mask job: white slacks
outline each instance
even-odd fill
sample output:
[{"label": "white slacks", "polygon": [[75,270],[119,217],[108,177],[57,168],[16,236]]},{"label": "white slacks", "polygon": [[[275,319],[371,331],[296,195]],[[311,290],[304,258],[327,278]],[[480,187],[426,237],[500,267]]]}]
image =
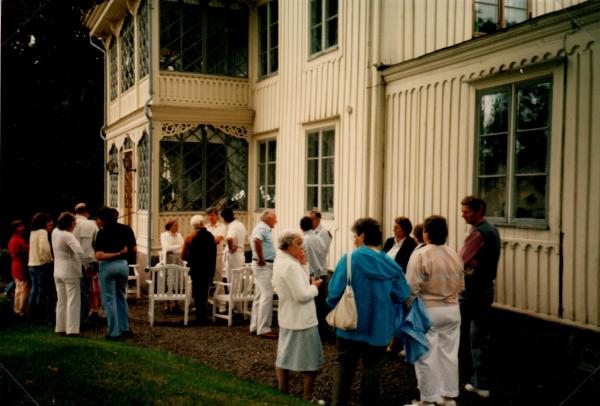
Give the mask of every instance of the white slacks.
[{"label": "white slacks", "polygon": [[272,277],[272,263],[266,263],[266,266],[258,266],[255,261],[252,266],[255,286],[255,291],[252,306],[250,326],[250,332],[254,332],[258,335],[264,334],[271,331],[271,327],[273,310],[273,289],[271,281]]},{"label": "white slacks", "polygon": [[65,332],[68,334],[80,334],[80,329],[81,293],[80,284],[81,278],[55,278],[55,282],[57,294],[56,318],[55,333]]},{"label": "white slacks", "polygon": [[459,396],[458,375],[458,353],[460,337],[460,324],[461,320],[459,306],[428,307],[427,312],[433,325],[426,335],[430,351],[414,364],[422,401],[430,402],[441,401],[443,396],[453,398]]}]

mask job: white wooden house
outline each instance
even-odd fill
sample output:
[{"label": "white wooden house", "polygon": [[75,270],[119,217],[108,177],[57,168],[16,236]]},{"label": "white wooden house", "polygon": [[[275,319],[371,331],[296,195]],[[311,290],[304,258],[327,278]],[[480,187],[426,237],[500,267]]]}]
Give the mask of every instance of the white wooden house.
[{"label": "white wooden house", "polygon": [[481,194],[488,202],[488,217],[497,224],[504,244],[497,282],[496,306],[600,332],[600,52],[600,1],[519,0],[110,0],[97,5],[85,18],[93,40],[106,54],[105,125],[107,176],[107,204],[118,208],[135,230],[142,255],[159,250],[159,234],[167,218],[178,218],[185,233],[190,215],[214,204],[231,204],[250,229],[262,209],[275,207],[279,221],[276,230],[296,228],[304,212],[317,206],[334,237],[328,265],[350,248],[350,227],[356,218],[367,215],[380,219],[388,235],[395,217],[405,214],[416,224],[432,213],[447,216],[450,228],[449,245],[459,249],[468,228],[460,216],[460,199],[467,194]]}]

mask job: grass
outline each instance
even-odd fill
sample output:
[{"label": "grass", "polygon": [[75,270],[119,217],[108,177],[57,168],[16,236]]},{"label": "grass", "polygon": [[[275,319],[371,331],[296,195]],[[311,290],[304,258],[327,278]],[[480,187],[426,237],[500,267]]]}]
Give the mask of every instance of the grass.
[{"label": "grass", "polygon": [[[63,405],[220,405],[296,405],[307,404],[302,400],[284,395],[273,389],[236,378],[228,373],[214,370],[185,358],[154,350],[135,347],[123,342],[108,342],[99,339],[62,337],[56,335],[46,327],[27,325],[14,325],[9,329],[0,330],[0,362],[20,383],[40,405],[50,404]],[[0,376],[0,385],[6,385],[11,380]],[[0,388],[0,393],[7,393],[5,388]]]}]

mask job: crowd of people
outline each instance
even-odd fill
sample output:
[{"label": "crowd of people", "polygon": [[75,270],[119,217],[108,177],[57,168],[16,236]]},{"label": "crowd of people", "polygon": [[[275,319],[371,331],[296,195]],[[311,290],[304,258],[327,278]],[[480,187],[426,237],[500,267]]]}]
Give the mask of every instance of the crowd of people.
[{"label": "crowd of people", "polygon": [[[192,233],[182,237],[176,220],[167,221],[161,237],[160,263],[188,264],[198,325],[208,323],[207,311],[208,293],[214,279],[220,281],[245,264],[244,247],[248,239],[251,250],[251,264],[254,280],[254,296],[251,309],[250,332],[262,338],[278,340],[275,368],[279,389],[287,393],[290,370],[304,373],[304,399],[319,404],[325,403],[314,396],[314,382],[324,362],[321,336],[332,333],[325,320],[326,315],[340,301],[348,283],[352,286],[357,312],[357,327],[353,330],[335,329],[337,360],[331,398],[333,405],[347,405],[358,362],[362,364],[360,399],[363,404],[378,404],[382,365],[387,353],[399,351],[414,363],[421,399],[414,404],[454,404],[459,394],[459,343],[470,349],[472,377],[464,388],[483,398],[490,396],[488,355],[490,312],[501,242],[496,228],[485,220],[485,202],[476,196],[467,196],[461,201],[462,218],[472,227],[459,253],[447,245],[448,225],[444,216],[432,215],[414,227],[407,217],[397,217],[393,225],[393,236],[383,242],[381,226],[377,220],[368,217],[358,219],[351,228],[353,249],[338,260],[333,273],[328,273],[327,259],[333,235],[321,225],[321,213],[315,210],[300,219],[299,230],[282,232],[276,244],[273,239],[273,230],[277,223],[276,211],[269,209],[263,212],[258,223],[249,234],[230,207],[222,210],[220,223],[218,209],[212,208],[191,218]],[[103,308],[108,324],[107,339],[114,340],[130,335],[126,295],[128,268],[136,259],[136,241],[131,227],[118,223],[116,210],[104,206],[98,212],[96,221],[89,220],[86,204],[78,204],[74,214],[62,212],[53,231],[53,218],[40,212],[33,217],[28,244],[22,220],[13,222],[13,235],[9,244],[14,282],[14,313],[35,318],[55,317],[55,331],[60,334],[79,335],[81,321]],[[406,333],[414,317],[428,327],[425,331]],[[274,293],[278,300],[278,332],[272,326]],[[225,311],[225,304],[217,302],[218,311]],[[415,348],[415,338],[423,345]]]},{"label": "crowd of people", "polygon": [[108,330],[106,339],[113,340],[132,335],[128,322],[128,309],[126,293],[130,264],[136,264],[136,241],[133,231],[129,226],[119,223],[117,210],[107,207],[99,208],[96,220],[90,220],[86,203],[78,203],[72,212],[62,212],[55,223],[52,217],[45,213],[37,213],[32,217],[28,242],[26,236],[26,229],[22,219],[11,222],[12,236],[8,244],[8,250],[11,256],[11,273],[13,281],[7,285],[6,293],[13,296],[13,310],[17,316],[35,321],[52,323],[57,334],[73,337],[79,336],[82,328],[96,318],[106,319]]}]

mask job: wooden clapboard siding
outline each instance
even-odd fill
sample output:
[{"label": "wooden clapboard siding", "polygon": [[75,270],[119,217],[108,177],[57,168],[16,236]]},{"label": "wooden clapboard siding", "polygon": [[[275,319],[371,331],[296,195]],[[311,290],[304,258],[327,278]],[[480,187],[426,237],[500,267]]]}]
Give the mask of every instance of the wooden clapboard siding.
[{"label": "wooden clapboard siding", "polygon": [[550,1],[546,0],[530,0],[532,17],[537,17],[541,15],[556,11],[557,11],[583,2],[587,0],[554,0]]},{"label": "wooden clapboard siding", "polygon": [[[600,114],[598,72],[600,60],[597,38],[600,27],[598,20],[588,19],[581,30],[570,34],[563,51],[565,33],[570,31],[569,18],[557,16],[555,23],[563,28],[528,42],[521,37],[511,46],[509,35],[504,48],[499,37],[494,43],[500,47],[486,55],[486,43],[481,44],[479,53],[455,50],[463,56],[454,63],[441,62],[454,51],[431,58],[437,60],[429,66],[427,58],[398,65],[383,73],[386,81],[386,107],[384,224],[390,225],[396,216],[405,215],[418,222],[430,214],[442,214],[448,218],[450,228],[449,245],[459,249],[468,229],[460,215],[460,199],[474,190],[475,163],[475,94],[478,89],[550,74],[553,78],[552,125],[549,162],[548,229],[499,227],[503,243],[497,281],[496,304],[518,311],[598,329],[599,324],[600,216],[600,163],[594,157],[600,156],[600,126],[594,118]],[[563,235],[563,259],[562,276],[560,266],[561,231]],[[565,126],[563,141],[563,119]]]}]

